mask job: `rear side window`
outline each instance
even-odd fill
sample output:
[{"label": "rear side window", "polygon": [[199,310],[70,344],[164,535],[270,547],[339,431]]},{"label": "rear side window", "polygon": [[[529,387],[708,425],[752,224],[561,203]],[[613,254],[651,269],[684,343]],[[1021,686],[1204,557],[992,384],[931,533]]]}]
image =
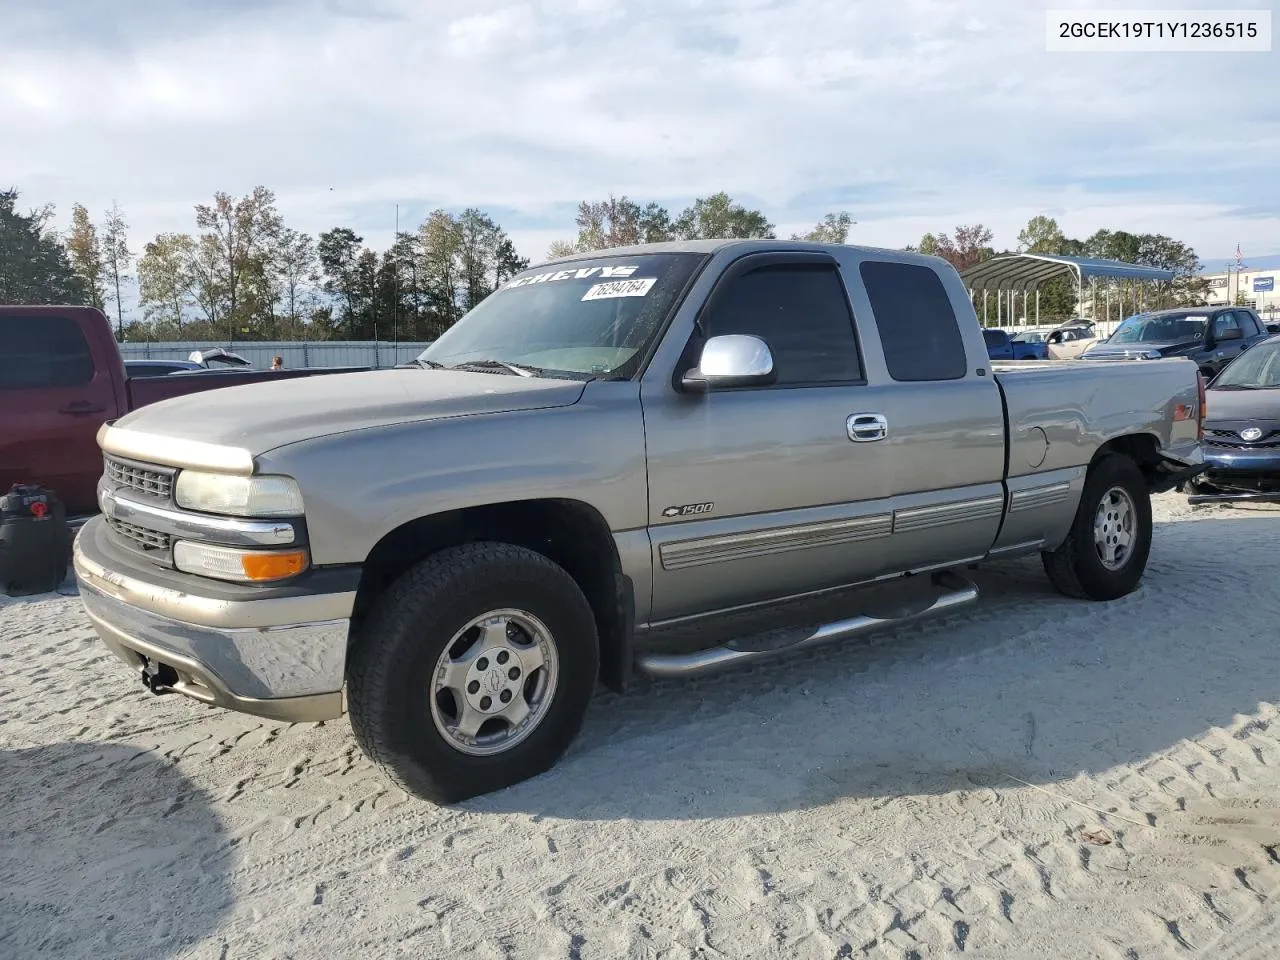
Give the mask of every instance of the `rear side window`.
[{"label": "rear side window", "polygon": [[93,377],[94,365],[89,345],[79,326],[70,318],[54,316],[0,317],[0,389],[28,389],[81,386]]},{"label": "rear side window", "polygon": [[967,360],[957,320],[945,289],[938,275],[930,267],[914,264],[873,261],[864,261],[860,267],[860,274],[868,296],[882,344],[889,374],[896,381],[925,381],[962,379],[967,372]]},{"label": "rear side window", "polygon": [[702,324],[707,336],[742,334],[758,336],[769,345],[777,373],[776,386],[795,386],[850,382],[862,379],[851,312],[840,277],[833,265],[784,263],[763,266],[732,278],[717,293]]}]

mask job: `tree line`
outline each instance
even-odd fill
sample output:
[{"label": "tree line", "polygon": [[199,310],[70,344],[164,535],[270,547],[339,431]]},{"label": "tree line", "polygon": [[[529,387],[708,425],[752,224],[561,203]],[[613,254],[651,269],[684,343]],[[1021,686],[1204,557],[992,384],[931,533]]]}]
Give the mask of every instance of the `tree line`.
[{"label": "tree line", "polygon": [[[375,251],[352,229],[341,225],[313,236],[285,225],[272,191],[260,185],[241,197],[216,192],[210,203],[195,204],[192,231],[162,233],[132,251],[125,213],[115,203],[96,221],[81,203],[72,206],[70,228],[64,235],[55,228],[52,204],[20,213],[17,190],[0,191],[0,303],[78,303],[103,309],[115,322],[119,338],[129,340],[433,339],[528,264],[503,228],[483,210],[433,211],[413,229],[397,232],[389,249]],[[1177,277],[1171,289],[1151,293],[1170,303],[1201,304],[1208,285],[1197,276],[1200,264],[1192,248],[1165,236],[1102,230],[1083,240],[1066,237],[1052,218],[1033,217],[1019,235],[1016,251],[995,251],[992,231],[981,224],[958,226],[952,232],[928,233],[905,249],[941,256],[960,270],[1002,253],[1023,252],[1096,256],[1173,269]],[[552,243],[547,258],[653,242],[710,238],[775,239],[776,227],[762,211],[746,207],[723,192],[696,199],[676,214],[656,202],[640,202],[624,196],[580,202],[575,219],[576,236]],[[1079,314],[1074,283],[1065,279],[1041,287],[1041,319],[1060,319]],[[837,211],[791,239],[845,244],[855,223],[847,211]],[[137,280],[137,309],[127,316],[121,290]]]}]

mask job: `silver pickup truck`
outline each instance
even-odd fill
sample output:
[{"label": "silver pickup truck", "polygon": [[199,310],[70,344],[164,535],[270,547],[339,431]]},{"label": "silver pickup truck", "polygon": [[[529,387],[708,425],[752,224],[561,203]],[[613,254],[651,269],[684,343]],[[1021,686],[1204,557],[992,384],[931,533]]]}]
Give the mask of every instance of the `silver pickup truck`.
[{"label": "silver pickup truck", "polygon": [[552,767],[577,733],[597,681],[622,690],[632,676],[686,677],[948,610],[978,598],[963,570],[986,559],[1040,553],[1050,581],[1067,596],[1105,602],[1136,589],[1153,537],[1149,492],[1167,489],[1202,470],[1203,382],[1189,360],[992,365],[961,277],[941,259],[889,250],[776,241],[698,241],[587,253],[524,271],[475,308],[420,356],[414,368],[249,385],[156,403],[102,427],[101,515],[81,529],[73,554],[84,606],[101,637],[157,693],[175,691],[214,705],[288,721],[318,721],[348,713],[358,744],[405,791],[449,803],[515,783]]}]

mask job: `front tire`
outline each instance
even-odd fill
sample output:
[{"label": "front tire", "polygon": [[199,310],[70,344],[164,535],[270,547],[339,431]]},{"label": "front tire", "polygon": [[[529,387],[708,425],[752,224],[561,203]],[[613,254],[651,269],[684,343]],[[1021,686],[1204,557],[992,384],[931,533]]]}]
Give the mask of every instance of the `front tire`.
[{"label": "front tire", "polygon": [[365,754],[404,791],[435,803],[453,803],[509,786],[539,774],[554,765],[577,735],[594,688],[599,662],[597,631],[591,608],[576,582],[559,566],[534,551],[508,544],[484,542],[444,549],[408,570],[379,598],[350,653],[347,674],[349,715],[354,735]]},{"label": "front tire", "polygon": [[1087,475],[1079,506],[1066,540],[1055,550],[1042,553],[1044,569],[1054,587],[1066,596],[1097,601],[1114,600],[1135,590],[1145,570],[1152,538],[1152,518],[1149,492],[1143,474],[1129,457],[1110,453],[1092,465]]}]

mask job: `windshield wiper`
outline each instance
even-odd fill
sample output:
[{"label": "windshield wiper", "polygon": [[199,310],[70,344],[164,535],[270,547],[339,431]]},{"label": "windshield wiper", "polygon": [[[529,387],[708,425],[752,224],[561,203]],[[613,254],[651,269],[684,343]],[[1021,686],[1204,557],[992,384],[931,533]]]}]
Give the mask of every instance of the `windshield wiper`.
[{"label": "windshield wiper", "polygon": [[499,360],[486,359],[462,362],[454,365],[448,369],[469,369],[492,370],[496,368],[504,369],[520,376],[529,377],[540,375],[543,371],[538,368],[518,365]]},{"label": "windshield wiper", "polygon": [[445,365],[433,360],[420,358],[415,358],[413,362],[420,367],[431,369],[445,369]]}]

